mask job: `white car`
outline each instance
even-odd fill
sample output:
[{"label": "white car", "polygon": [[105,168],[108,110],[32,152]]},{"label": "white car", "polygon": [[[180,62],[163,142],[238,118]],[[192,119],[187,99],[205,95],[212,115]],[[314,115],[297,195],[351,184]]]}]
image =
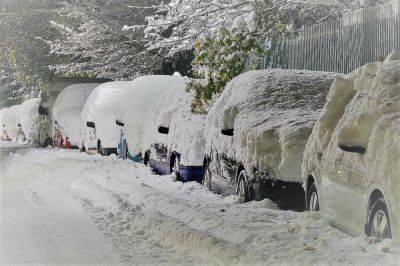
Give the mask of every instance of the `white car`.
[{"label": "white car", "polygon": [[313,211],[321,210],[322,214],[330,220],[333,225],[352,235],[366,234],[382,238],[400,237],[400,190],[400,103],[400,56],[393,53],[383,62],[370,63],[345,76],[336,78],[330,91],[327,103],[315,126],[308,142],[302,167],[302,175],[306,192],[307,208]]},{"label": "white car", "polygon": [[267,197],[277,202],[280,207],[286,209],[297,209],[304,210],[305,206],[301,175],[301,167],[303,152],[313,126],[326,100],[326,96],[335,75],[331,73],[301,70],[268,69],[268,70],[250,71],[240,75],[229,82],[224,91],[214,104],[209,113],[206,124],[206,143],[204,163],[204,185],[214,191],[224,194],[237,194],[242,201],[257,200]]},{"label": "white car", "polygon": [[83,145],[83,141],[85,134],[85,126],[82,121],[81,114],[86,101],[94,88],[100,84],[96,83],[83,83],[81,84],[75,84],[67,87],[58,95],[51,112],[54,125],[54,130],[60,130],[61,138],[64,139],[68,137],[72,147],[79,148],[85,150],[85,146]]},{"label": "white car", "polygon": [[2,127],[4,124],[4,128],[9,138],[15,141],[17,136],[17,113],[20,107],[20,105],[13,105],[5,110],[1,117]]},{"label": "white car", "polygon": [[38,127],[39,121],[39,114],[38,109],[39,111],[40,98],[34,98],[25,101],[21,104],[17,112],[16,116],[17,122],[20,126],[19,128],[24,138],[24,136],[28,142],[33,143],[39,144],[39,138],[40,140]]},{"label": "white car", "polygon": [[177,94],[177,90],[183,94],[189,79],[178,76],[152,75],[139,77],[130,83],[131,89],[121,92],[121,99],[113,109],[114,115],[118,121],[115,125],[119,127],[118,137],[120,141],[119,146],[120,150],[119,154],[136,161],[141,161],[143,158],[146,165],[149,161],[150,157],[149,149],[155,140],[154,138],[158,133],[157,129],[158,125],[156,125],[159,114],[171,107],[167,102],[163,102],[163,99],[171,99],[171,97],[175,97],[179,99],[181,96]]}]

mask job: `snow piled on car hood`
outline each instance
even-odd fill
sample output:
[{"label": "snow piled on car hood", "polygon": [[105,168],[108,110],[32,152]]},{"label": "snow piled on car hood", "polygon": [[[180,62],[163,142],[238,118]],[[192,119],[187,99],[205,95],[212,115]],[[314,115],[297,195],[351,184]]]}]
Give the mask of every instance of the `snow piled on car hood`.
[{"label": "snow piled on car hood", "polygon": [[130,83],[131,89],[122,91],[119,96],[120,101],[113,110],[116,118],[122,121],[125,125],[123,130],[126,136],[129,152],[134,155],[142,152],[150,148],[150,146],[155,139],[155,136],[158,132],[154,125],[156,117],[153,113],[166,113],[162,111],[176,108],[176,104],[170,104],[168,100],[172,97],[181,97],[178,93],[183,94],[189,79],[177,76],[155,75],[150,75],[137,78]]},{"label": "snow piled on car hood", "polygon": [[[210,154],[214,150],[244,164],[250,177],[253,173],[249,172],[256,167],[268,173],[271,177],[286,181],[300,181],[302,156],[305,145],[320,111],[324,105],[329,88],[334,78],[333,73],[298,70],[271,69],[267,70],[252,71],[242,74],[231,81],[217,100],[209,112],[206,124],[207,136],[206,152]],[[221,129],[234,129],[234,137],[225,136],[221,134]]]},{"label": "snow piled on car hood", "polygon": [[40,98],[34,98],[25,101],[21,104],[16,114],[17,123],[21,124],[22,129],[27,139],[32,142],[38,139],[39,110]]},{"label": "snow piled on car hood", "polygon": [[[314,128],[306,147],[302,169],[302,176],[305,182],[310,175],[319,176],[321,171],[321,164],[325,161],[338,157],[338,144],[352,146],[361,146],[366,148],[366,152],[362,159],[358,156],[348,158],[355,169],[364,169],[363,187],[367,188],[377,186],[381,189],[387,202],[396,209],[399,205],[400,199],[399,189],[400,140],[400,54],[394,51],[382,62],[370,63],[345,76],[337,77],[330,91],[328,100],[320,117]],[[397,212],[392,214],[398,216]]]},{"label": "snow piled on car hood", "polygon": [[92,91],[95,87],[100,85],[95,83],[87,83],[85,84],[77,84],[71,85],[64,89],[58,96],[54,104],[52,112],[53,121],[57,121],[58,127],[64,137],[69,137],[70,141],[72,145],[81,146],[84,136],[84,127],[86,123],[82,123],[81,113],[86,102]]},{"label": "snow piled on car hood", "polygon": [[[176,152],[180,154],[180,163],[185,166],[202,166],[203,162],[205,141],[204,131],[205,115],[193,114],[190,109],[194,98],[194,92],[186,92],[186,84],[190,80],[186,78],[186,83],[179,86],[174,87],[171,91],[167,91],[163,93],[158,102],[154,107],[150,119],[153,123],[152,128],[148,130],[152,136],[147,145],[151,145],[157,143],[161,143],[168,147],[169,152]],[[169,132],[166,136],[157,132],[160,126],[169,128]]]}]

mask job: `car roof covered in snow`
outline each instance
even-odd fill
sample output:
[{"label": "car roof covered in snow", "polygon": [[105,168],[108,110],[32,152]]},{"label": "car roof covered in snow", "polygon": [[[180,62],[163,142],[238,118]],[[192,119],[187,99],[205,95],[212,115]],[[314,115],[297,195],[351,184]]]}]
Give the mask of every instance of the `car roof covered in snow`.
[{"label": "car roof covered in snow", "polygon": [[[217,147],[218,151],[244,164],[248,170],[257,166],[261,168],[271,176],[288,181],[298,181],[300,177],[300,170],[302,151],[313,126],[318,117],[320,111],[323,107],[331,84],[336,74],[331,73],[303,70],[270,69],[266,70],[250,71],[233,79],[226,87],[209,112],[206,128],[208,131],[206,151],[210,152],[212,147]],[[231,138],[221,135],[221,129],[234,129],[233,143]]]},{"label": "car roof covered in snow", "polygon": [[52,115],[54,121],[56,121],[58,126],[62,133],[63,137],[68,137],[73,145],[81,145],[83,140],[84,124],[81,117],[81,113],[87,99],[94,88],[100,84],[98,83],[84,83],[78,84],[70,85],[61,91],[56,100],[53,106]]}]

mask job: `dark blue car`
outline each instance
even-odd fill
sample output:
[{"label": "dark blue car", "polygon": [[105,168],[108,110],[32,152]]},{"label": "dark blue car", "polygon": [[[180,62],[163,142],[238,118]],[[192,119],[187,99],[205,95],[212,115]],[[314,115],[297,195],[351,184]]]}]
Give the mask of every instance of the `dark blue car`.
[{"label": "dark blue car", "polygon": [[[203,174],[203,167],[200,165],[185,165],[181,163],[184,159],[182,154],[177,151],[173,150],[166,145],[162,143],[154,143],[151,147],[151,149],[145,153],[145,158],[144,160],[145,164],[149,164],[152,169],[157,173],[163,175],[168,175],[172,173],[176,173],[177,179],[184,182],[193,181],[202,182]],[[165,127],[158,127],[158,134],[169,135],[169,128]]]}]

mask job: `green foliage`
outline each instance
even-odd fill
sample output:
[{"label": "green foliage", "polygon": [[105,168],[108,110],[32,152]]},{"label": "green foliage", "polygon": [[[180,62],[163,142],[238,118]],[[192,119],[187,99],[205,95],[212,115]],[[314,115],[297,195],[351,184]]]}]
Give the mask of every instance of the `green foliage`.
[{"label": "green foliage", "polygon": [[192,112],[197,113],[205,113],[208,102],[216,95],[220,94],[223,90],[228,82],[248,69],[256,69],[259,64],[259,58],[270,53],[262,45],[267,39],[273,47],[280,37],[289,36],[295,33],[293,18],[293,14],[287,10],[283,10],[281,4],[276,1],[266,0],[254,0],[251,2],[254,13],[253,20],[249,22],[244,22],[231,28],[221,28],[216,36],[201,37],[197,41],[194,48],[195,57],[193,65],[197,75],[198,76],[206,79],[204,84],[193,83],[189,85],[188,89],[195,92],[195,98],[192,105]]},{"label": "green foliage", "polygon": [[[213,95],[221,93],[228,82],[238,75],[245,71],[248,60],[248,54],[252,54],[260,56],[262,53],[261,45],[256,34],[251,32],[245,27],[229,29],[225,28],[220,29],[216,38],[206,37],[199,38],[196,43],[194,52],[195,56],[193,64],[197,75],[201,77],[205,78],[205,83],[201,84],[194,82],[189,85],[188,90],[195,91],[195,98],[192,105],[192,112],[197,113],[205,113],[207,103],[212,99]],[[254,68],[256,61],[250,63],[250,68]]]}]

